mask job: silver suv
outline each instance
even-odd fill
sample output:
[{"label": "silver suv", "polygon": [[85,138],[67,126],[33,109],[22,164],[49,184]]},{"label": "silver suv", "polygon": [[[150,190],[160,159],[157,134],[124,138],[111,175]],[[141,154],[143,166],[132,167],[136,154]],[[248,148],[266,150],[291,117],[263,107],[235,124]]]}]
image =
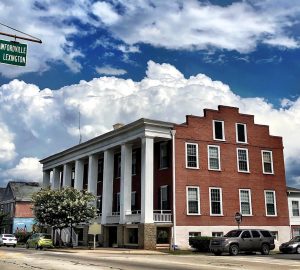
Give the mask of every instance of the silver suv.
[{"label": "silver suv", "polygon": [[220,237],[211,239],[210,244],[210,251],[216,255],[220,255],[224,252],[228,252],[232,255],[236,255],[240,252],[251,252],[260,251],[264,255],[268,255],[270,250],[275,249],[274,238],[270,232],[266,230],[256,229],[239,229],[237,230],[233,230],[228,232],[224,237]]}]

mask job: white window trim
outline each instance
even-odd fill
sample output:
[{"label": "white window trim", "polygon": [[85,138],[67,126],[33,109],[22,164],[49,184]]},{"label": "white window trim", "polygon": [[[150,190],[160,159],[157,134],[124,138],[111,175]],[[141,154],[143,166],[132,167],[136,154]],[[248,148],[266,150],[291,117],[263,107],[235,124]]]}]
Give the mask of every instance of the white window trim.
[{"label": "white window trim", "polygon": [[[263,174],[274,174],[273,161],[273,156],[272,151],[268,150],[261,150],[262,166],[263,170]],[[264,167],[264,161],[263,154],[264,152],[268,152],[272,155],[270,155],[271,159],[271,166],[272,172],[265,172]]]},{"label": "white window trim", "polygon": [[[225,128],[224,121],[222,120],[213,120],[213,139],[217,141],[223,141],[227,140],[225,138]],[[222,124],[222,135],[223,139],[219,139],[215,138],[215,122],[221,122]]]},{"label": "white window trim", "polygon": [[137,153],[138,152],[134,151],[132,153],[132,163],[133,161],[133,156],[135,156],[135,170],[134,174],[133,171],[131,171],[131,175],[134,176],[136,175],[137,161]]},{"label": "white window trim", "polygon": [[[162,209],[162,201],[163,203],[162,198],[162,189],[167,188],[168,188],[168,185],[162,185],[164,186],[160,186],[160,209]],[[168,202],[168,198],[167,196],[167,200]],[[167,194],[168,196],[168,193]]]},{"label": "white window trim", "polygon": [[[265,212],[267,217],[277,217],[277,207],[276,198],[276,194],[274,190],[264,190],[265,204]],[[275,215],[268,215],[267,210],[266,194],[268,192],[272,192],[274,196],[274,205]]]},{"label": "white window trim", "polygon": [[[243,216],[253,216],[252,211],[252,202],[251,189],[239,189],[239,194],[240,210],[240,214],[241,212]],[[250,214],[246,214],[242,213],[241,200],[241,191],[248,191],[249,196],[249,200]]]},{"label": "white window trim", "polygon": [[[245,173],[250,173],[249,160],[249,156],[248,149],[246,148],[237,148],[236,151],[237,164],[237,168],[238,172]],[[246,150],[247,160],[247,169],[248,169],[247,171],[243,171],[239,169],[239,161],[238,150]]]},{"label": "white window trim", "polygon": [[[210,216],[223,216],[223,203],[222,192],[222,188],[216,187],[209,187],[209,198],[210,212]],[[216,189],[220,190],[220,199],[221,213],[219,214],[212,214],[211,201],[211,191],[212,189]]]},{"label": "white window trim", "polygon": [[[198,148],[198,144],[196,143],[185,142],[185,154],[186,168],[189,169],[199,169],[199,159]],[[187,149],[187,145],[196,145],[196,160],[197,166],[195,167],[188,167],[188,160]]]},{"label": "white window trim", "polygon": [[[208,162],[208,170],[217,171],[221,171],[221,167],[220,152],[220,146],[216,145],[209,145],[207,146]],[[209,151],[209,147],[214,147],[218,148],[218,161],[219,169],[216,169],[210,168],[210,160]]]},{"label": "white window trim", "polygon": [[[167,145],[168,143],[167,141],[165,142],[160,143],[160,147],[159,162],[160,163],[159,166],[160,164],[159,169],[161,170],[168,169],[168,166],[164,167],[160,166],[163,164],[161,164],[162,160],[161,162],[162,158],[162,154],[161,156],[162,151],[162,147],[163,145]],[[167,149],[167,158],[168,156],[168,147]]]},{"label": "white window trim", "polygon": [[[239,143],[248,144],[247,131],[247,125],[243,123],[238,123],[234,124],[236,125],[236,142]],[[244,126],[245,136],[245,142],[241,141],[238,140],[238,125],[242,125]]]},{"label": "white window trim", "polygon": [[[121,211],[121,203],[120,199],[121,201],[120,192],[117,192],[119,193],[115,193],[117,194],[117,198],[115,199],[117,199],[116,203],[117,209],[116,208],[117,212]],[[119,206],[120,209],[118,209],[118,204]]]},{"label": "white window trim", "polygon": [[[296,199],[292,199],[294,200],[291,200],[290,205],[291,212],[291,216],[294,217],[299,218],[300,216],[300,201]],[[299,215],[294,215],[293,210],[293,202],[297,202],[298,204],[298,209]]]},{"label": "white window trim", "polygon": [[[186,203],[187,215],[201,215],[200,206],[200,190],[199,186],[186,186]],[[189,200],[188,195],[188,189],[191,188],[195,188],[197,189],[198,205],[198,213],[189,213],[189,207],[188,200],[189,202],[188,198]]]}]

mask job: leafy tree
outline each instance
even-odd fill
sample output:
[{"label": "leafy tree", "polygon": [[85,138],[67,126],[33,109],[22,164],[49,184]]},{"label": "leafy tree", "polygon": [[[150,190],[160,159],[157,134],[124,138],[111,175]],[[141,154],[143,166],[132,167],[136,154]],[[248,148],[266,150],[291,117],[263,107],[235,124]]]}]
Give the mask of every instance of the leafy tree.
[{"label": "leafy tree", "polygon": [[71,187],[69,187],[59,190],[43,189],[32,196],[33,204],[33,209],[38,225],[43,226],[49,226],[54,229],[58,228],[61,230],[64,228],[70,227],[71,231],[70,244],[72,247],[72,228],[78,224],[88,222],[92,219],[96,217],[96,208],[92,202],[95,201],[95,196],[92,194],[85,191],[79,191]]}]

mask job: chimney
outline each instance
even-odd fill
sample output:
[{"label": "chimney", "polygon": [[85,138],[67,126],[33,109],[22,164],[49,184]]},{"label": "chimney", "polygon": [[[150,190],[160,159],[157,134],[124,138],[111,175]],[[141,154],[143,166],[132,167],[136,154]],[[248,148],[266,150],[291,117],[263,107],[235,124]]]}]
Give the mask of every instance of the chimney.
[{"label": "chimney", "polygon": [[113,129],[116,130],[124,126],[124,124],[122,123],[117,123],[113,125]]}]

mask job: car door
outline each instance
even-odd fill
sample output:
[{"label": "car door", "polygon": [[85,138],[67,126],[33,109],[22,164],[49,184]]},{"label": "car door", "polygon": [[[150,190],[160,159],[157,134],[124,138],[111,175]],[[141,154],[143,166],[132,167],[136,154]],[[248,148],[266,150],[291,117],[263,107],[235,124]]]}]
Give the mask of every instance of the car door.
[{"label": "car door", "polygon": [[248,251],[252,250],[252,244],[253,242],[252,237],[250,233],[250,231],[246,230],[247,231],[243,231],[241,235],[239,246],[240,246],[240,251]]},{"label": "car door", "polygon": [[253,250],[258,251],[260,250],[261,246],[262,239],[260,233],[256,230],[251,230],[253,245]]}]

